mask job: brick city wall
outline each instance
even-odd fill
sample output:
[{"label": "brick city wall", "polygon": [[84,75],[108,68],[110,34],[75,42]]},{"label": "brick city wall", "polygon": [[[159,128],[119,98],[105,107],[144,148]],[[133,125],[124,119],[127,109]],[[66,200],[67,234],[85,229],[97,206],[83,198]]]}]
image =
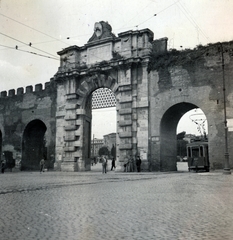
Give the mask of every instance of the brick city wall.
[{"label": "brick city wall", "polygon": [[[229,131],[228,136],[230,157],[233,153],[231,146],[233,145],[232,123],[233,115],[233,94],[232,82],[233,68],[233,42],[227,42],[222,44],[218,43],[207,46],[200,46],[196,49],[192,50],[178,51],[167,53],[157,56],[155,54],[149,66],[150,73],[148,78],[150,86],[150,128],[151,130],[149,139],[151,147],[151,164],[152,169],[160,169],[164,170],[171,169],[176,169],[174,155],[176,151],[176,147],[174,143],[177,140],[174,138],[177,124],[182,115],[193,108],[201,108],[207,118],[208,126],[209,152],[211,169],[222,168],[224,164],[225,144],[224,124],[223,73],[222,64],[224,60],[224,75],[226,87],[226,108]],[[232,158],[230,158],[230,163],[232,167]]]},{"label": "brick city wall", "polygon": [[[44,89],[42,88],[42,84],[37,84],[33,90],[33,86],[27,86],[25,93],[23,88],[17,88],[16,94],[14,89],[8,91],[8,95],[6,91],[1,92],[0,103],[0,127],[2,138],[2,144],[1,153],[7,153],[8,157],[15,159],[22,160],[22,155],[25,150],[23,147],[23,143],[26,139],[27,134],[24,132],[28,124],[33,121],[37,121],[42,123],[46,125],[45,141],[46,155],[50,156],[54,154],[54,148],[55,144],[54,141],[55,129],[56,89],[53,83],[46,83]],[[37,166],[33,166],[36,168],[39,168],[39,159],[37,159]],[[26,150],[33,152],[34,148],[30,150]],[[36,134],[36,132],[32,134]]]}]

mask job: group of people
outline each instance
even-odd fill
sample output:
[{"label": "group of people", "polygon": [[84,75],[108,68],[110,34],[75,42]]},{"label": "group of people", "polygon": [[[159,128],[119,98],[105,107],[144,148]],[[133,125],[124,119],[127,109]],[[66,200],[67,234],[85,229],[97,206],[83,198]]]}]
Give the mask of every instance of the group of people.
[{"label": "group of people", "polygon": [[[131,155],[127,163],[124,164],[124,171],[127,172],[133,172],[134,170],[134,160],[132,156]],[[107,167],[108,161],[106,157],[104,156],[101,157],[102,163],[102,173],[105,174],[107,173]],[[141,170],[141,161],[140,156],[137,156],[136,161],[137,172],[140,172]],[[40,173],[44,172],[45,165],[45,161],[43,157],[40,162]],[[4,173],[5,167],[5,163],[6,165],[4,158],[1,161],[1,172]],[[111,171],[116,168],[115,162],[115,158],[112,158],[112,160]]]},{"label": "group of people", "polygon": [[[1,161],[1,166],[0,164],[1,169],[1,173],[4,173],[6,166],[6,162],[3,156],[3,159]],[[43,172],[44,172],[45,165],[45,161],[43,157],[40,162],[40,173]]]},{"label": "group of people", "polygon": [[[130,156],[129,160],[124,165],[124,171],[127,172],[134,172],[134,160],[132,156]],[[107,173],[107,167],[108,161],[106,157],[104,156],[101,157],[102,165],[102,173],[105,174]],[[141,170],[141,161],[142,163],[140,156],[137,156],[135,163],[136,164],[137,172],[140,172]],[[111,171],[116,168],[115,163],[115,158],[112,158],[112,160]]]},{"label": "group of people", "polygon": [[[134,160],[132,156],[131,155],[129,159],[124,165],[124,171],[127,172],[134,172]],[[136,163],[137,172],[140,172],[141,170],[141,161],[142,163],[140,156],[137,156],[136,158],[135,165]]]}]

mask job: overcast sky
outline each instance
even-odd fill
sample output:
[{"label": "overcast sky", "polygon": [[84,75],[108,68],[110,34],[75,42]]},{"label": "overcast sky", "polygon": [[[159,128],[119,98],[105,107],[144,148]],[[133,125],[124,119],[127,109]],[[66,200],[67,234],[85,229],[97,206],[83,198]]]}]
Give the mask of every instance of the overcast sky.
[{"label": "overcast sky", "polygon": [[[184,48],[192,48],[200,44],[204,45],[215,42],[229,41],[233,39],[233,0],[227,0],[116,0],[5,0],[0,0],[0,87],[0,91],[42,83],[48,82],[56,72],[59,66],[59,60],[57,52],[71,45],[83,46],[93,34],[94,23],[101,21],[108,21],[116,35],[121,32],[139,29],[148,28],[154,32],[154,39],[168,37],[168,47],[173,48],[180,49],[180,45]],[[37,53],[37,55],[24,52],[26,51]],[[17,44],[18,50],[15,49]]]}]

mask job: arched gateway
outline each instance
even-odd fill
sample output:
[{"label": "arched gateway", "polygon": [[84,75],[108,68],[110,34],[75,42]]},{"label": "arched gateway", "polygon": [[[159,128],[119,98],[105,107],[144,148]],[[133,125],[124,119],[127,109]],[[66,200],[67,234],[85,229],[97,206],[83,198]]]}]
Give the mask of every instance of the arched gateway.
[{"label": "arched gateway", "polygon": [[[175,50],[167,51],[167,38],[153,40],[153,32],[147,29],[119,33],[117,37],[112,33],[111,26],[106,22],[96,23],[93,35],[83,47],[71,46],[59,52],[60,58],[60,67],[52,79],[47,83],[43,90],[41,84],[36,84],[34,91],[32,86],[26,87],[26,93],[23,88],[18,88],[16,94],[14,89],[1,92],[0,101],[0,153],[6,152],[15,159],[22,164],[22,169],[36,169],[40,157],[45,154],[46,161],[50,168],[63,171],[85,171],[90,170],[91,139],[91,97],[93,92],[100,88],[109,88],[116,98],[117,122],[116,142],[117,170],[122,171],[125,159],[131,156],[141,155],[143,171],[176,171],[176,128],[180,118],[188,111],[194,108],[201,108],[208,120],[208,142],[210,169],[228,168],[226,161],[228,154],[233,157],[233,97],[232,83],[233,69],[233,42],[214,44],[192,50],[177,51]],[[32,152],[33,148],[37,149],[37,159],[33,160]],[[229,129],[225,128],[225,114]],[[226,149],[225,139],[227,138],[229,149]],[[233,162],[230,156],[230,167]]]},{"label": "arched gateway", "polygon": [[[76,46],[67,48],[58,53],[61,57],[61,65],[58,72],[53,79],[57,82],[57,104],[58,110],[56,120],[56,159],[60,159],[55,165],[62,170],[90,170],[91,119],[91,95],[97,88],[109,88],[114,94],[116,98],[117,118],[117,142],[116,146],[118,170],[122,170],[123,162],[127,156],[139,154],[140,150],[147,156],[148,148],[148,96],[144,93],[148,92],[147,67],[153,34],[149,29],[136,32],[131,31],[120,34],[118,38],[111,32],[111,26],[105,22],[95,23],[95,31],[93,35],[85,46],[80,48]],[[144,169],[148,169],[148,163],[147,158],[143,161]]]}]

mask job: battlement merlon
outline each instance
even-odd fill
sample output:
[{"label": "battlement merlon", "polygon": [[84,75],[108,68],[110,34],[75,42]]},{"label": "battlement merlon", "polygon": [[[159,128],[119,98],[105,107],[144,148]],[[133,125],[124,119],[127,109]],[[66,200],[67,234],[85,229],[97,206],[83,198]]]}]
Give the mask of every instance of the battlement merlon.
[{"label": "battlement merlon", "polygon": [[92,36],[89,40],[84,46],[80,47],[76,46],[72,46],[64,49],[57,54],[60,55],[60,66],[57,72],[63,72],[72,71],[76,69],[88,67],[104,61],[108,61],[115,60],[120,58],[124,59],[131,58],[144,57],[148,56],[150,52],[152,47],[152,43],[154,35],[152,31],[148,29],[137,30],[135,31],[132,30],[120,33],[119,33],[117,38],[111,31],[112,30],[110,25],[106,22],[101,21],[101,22],[95,24],[94,32]]},{"label": "battlement merlon", "polygon": [[[45,82],[44,87],[44,89],[42,84],[36,84],[33,92],[33,87],[32,85],[26,86],[25,90],[23,87],[20,87],[16,89],[18,90],[12,89],[8,90],[8,92],[6,91],[1,91],[0,94],[0,98],[4,98],[9,97],[19,96],[30,93],[38,93],[46,91],[48,91],[48,88],[49,90],[51,86],[51,82]],[[51,80],[52,82],[52,79]]]}]

